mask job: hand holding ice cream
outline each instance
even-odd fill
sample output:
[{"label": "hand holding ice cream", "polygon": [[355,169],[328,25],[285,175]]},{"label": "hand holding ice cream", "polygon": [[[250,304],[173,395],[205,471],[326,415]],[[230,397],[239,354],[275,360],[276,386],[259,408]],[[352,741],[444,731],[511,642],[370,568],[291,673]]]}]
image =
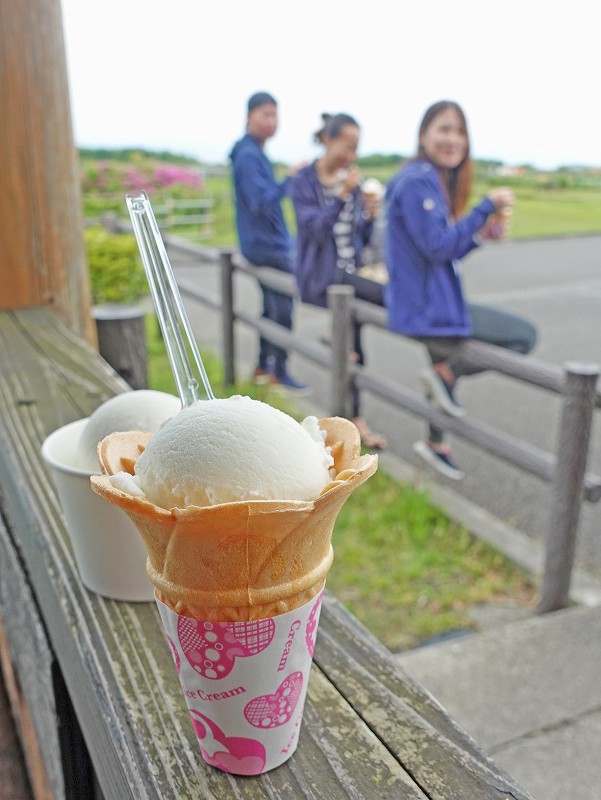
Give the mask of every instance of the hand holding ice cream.
[{"label": "hand holding ice cream", "polygon": [[369,219],[375,219],[379,211],[384,192],[384,188],[381,182],[374,178],[369,178],[362,182],[361,189],[364,207],[364,214]]}]

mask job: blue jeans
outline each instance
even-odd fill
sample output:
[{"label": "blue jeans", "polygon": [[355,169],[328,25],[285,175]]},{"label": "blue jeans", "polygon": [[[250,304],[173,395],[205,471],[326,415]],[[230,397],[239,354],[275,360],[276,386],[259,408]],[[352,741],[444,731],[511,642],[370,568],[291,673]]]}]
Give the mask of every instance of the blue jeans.
[{"label": "blue jeans", "polygon": [[[263,303],[262,317],[283,326],[289,330],[292,329],[293,298],[276,291],[261,284]],[[274,373],[278,377],[283,377],[287,370],[287,351],[260,336],[259,343],[259,354],[258,367],[262,370]],[[277,258],[263,258],[260,262],[254,261],[255,266],[266,266],[286,272],[291,274],[292,270],[289,259]]]},{"label": "blue jeans", "polygon": [[[474,304],[468,304],[472,325],[472,339],[501,347],[508,350],[523,354],[529,353],[536,344],[537,334],[536,328],[528,320],[500,309]],[[463,359],[460,352],[449,355],[448,346],[454,344],[459,345],[464,339],[456,337],[419,337],[419,341],[425,344],[433,364],[446,362],[456,378],[485,371],[483,368],[471,365]],[[437,443],[443,442],[444,432],[439,428],[430,424],[429,436],[430,442]],[[440,344],[446,345],[446,351],[441,350]]]},{"label": "blue jeans", "polygon": [[[263,310],[262,317],[275,322],[291,330],[292,326],[292,318],[293,298],[261,285],[263,296]],[[286,373],[287,351],[260,336],[259,347],[259,368],[265,371],[273,372],[278,377],[283,377]]]}]

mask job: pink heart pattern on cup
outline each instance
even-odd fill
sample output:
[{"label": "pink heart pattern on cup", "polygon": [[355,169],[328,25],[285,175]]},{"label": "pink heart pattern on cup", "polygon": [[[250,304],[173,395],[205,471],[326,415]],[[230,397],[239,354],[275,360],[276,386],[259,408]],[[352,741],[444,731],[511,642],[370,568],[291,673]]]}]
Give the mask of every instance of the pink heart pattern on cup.
[{"label": "pink heart pattern on cup", "polygon": [[201,621],[179,616],[177,626],[178,639],[189,664],[199,674],[208,679],[220,679],[226,677],[232,671],[236,657],[248,657],[261,652],[268,646],[274,637],[275,625],[273,619],[231,623]]},{"label": "pink heart pattern on cup", "polygon": [[302,691],[303,679],[303,673],[298,671],[288,675],[273,694],[263,695],[255,698],[248,703],[244,710],[244,715],[248,722],[255,727],[264,729],[278,727],[287,723],[291,718]]},{"label": "pink heart pattern on cup", "polygon": [[313,657],[315,646],[318,613],[320,608],[323,597],[323,592],[321,592],[318,597],[312,608],[307,622],[305,634],[305,641],[310,655]]},{"label": "pink heart pattern on cup", "polygon": [[209,718],[195,709],[190,709],[190,715],[202,755],[206,762],[226,772],[242,775],[257,775],[263,772],[266,761],[266,749],[259,741],[243,737],[227,737],[218,725]]}]

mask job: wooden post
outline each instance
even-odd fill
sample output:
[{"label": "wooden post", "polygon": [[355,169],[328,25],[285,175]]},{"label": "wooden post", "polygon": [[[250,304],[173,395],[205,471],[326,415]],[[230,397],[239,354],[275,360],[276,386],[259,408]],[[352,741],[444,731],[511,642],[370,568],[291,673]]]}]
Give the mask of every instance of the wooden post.
[{"label": "wooden post", "polygon": [[144,311],[139,306],[115,303],[95,306],[92,311],[97,327],[99,351],[102,356],[125,381],[134,389],[148,389],[147,352]]},{"label": "wooden post", "polygon": [[332,415],[349,418],[352,414],[351,403],[351,375],[349,367],[349,356],[352,351],[351,304],[355,293],[353,287],[349,285],[335,284],[327,288],[328,304],[331,311],[332,363],[332,382],[331,411]]},{"label": "wooden post", "polygon": [[60,0],[0,0],[0,107],[3,113],[0,128],[0,159],[3,185],[0,194],[0,309],[52,305],[71,329],[92,343],[96,342],[94,327],[90,314],[90,296],[84,246],[78,159],[73,140]]},{"label": "wooden post", "polygon": [[583,483],[588,453],[592,418],[596,397],[596,383],[599,376],[599,367],[594,365],[567,363],[563,409],[560,425],[555,474],[553,484],[553,498],[551,508],[551,519],[546,551],[546,556],[539,612],[544,613],[560,609],[568,605],[570,583],[583,488]]},{"label": "wooden post", "polygon": [[235,319],[233,289],[233,255],[231,251],[224,250],[220,254],[221,280],[222,320],[222,339],[224,370],[224,382],[226,386],[235,384],[235,347],[234,324]]}]

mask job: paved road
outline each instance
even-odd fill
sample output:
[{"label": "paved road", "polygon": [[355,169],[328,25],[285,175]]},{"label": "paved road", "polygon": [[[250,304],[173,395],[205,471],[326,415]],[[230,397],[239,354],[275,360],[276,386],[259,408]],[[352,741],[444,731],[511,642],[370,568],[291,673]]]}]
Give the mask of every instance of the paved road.
[{"label": "paved road", "polygon": [[[470,255],[463,263],[466,293],[472,301],[493,304],[530,318],[540,330],[535,356],[561,365],[569,360],[601,362],[601,236],[490,245]],[[452,489],[542,542],[549,524],[550,486],[457,439],[453,444],[466,477],[461,483],[452,482]],[[464,379],[457,395],[471,416],[551,451],[555,448],[560,405],[556,396],[505,377],[489,373]],[[417,374],[427,361],[422,347],[384,331],[366,328],[365,341],[368,365],[420,392]],[[423,422],[373,397],[365,397],[365,416],[389,438],[391,450],[412,463],[411,444],[422,435]],[[601,504],[583,508],[577,552],[579,564],[601,576]],[[200,343],[219,352],[219,329],[216,315],[187,300],[188,312]],[[291,359],[292,372],[313,385],[312,399],[322,410],[328,407],[328,383],[319,369],[295,354]],[[296,311],[296,329],[314,338],[327,330],[326,312],[298,305]],[[219,280],[213,267],[194,266],[177,256],[171,258],[177,274],[217,290]],[[256,337],[241,329],[238,334],[238,374],[249,374],[256,360]],[[259,293],[249,280],[241,275],[236,298],[248,308],[259,310]],[[593,446],[588,468],[601,475],[601,448],[599,444],[599,421],[593,426]]]}]

